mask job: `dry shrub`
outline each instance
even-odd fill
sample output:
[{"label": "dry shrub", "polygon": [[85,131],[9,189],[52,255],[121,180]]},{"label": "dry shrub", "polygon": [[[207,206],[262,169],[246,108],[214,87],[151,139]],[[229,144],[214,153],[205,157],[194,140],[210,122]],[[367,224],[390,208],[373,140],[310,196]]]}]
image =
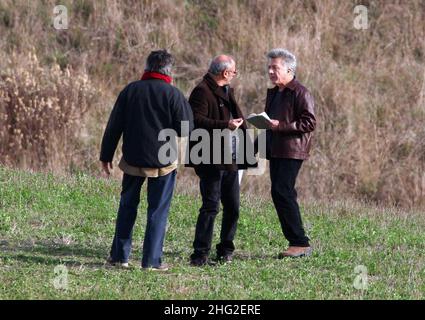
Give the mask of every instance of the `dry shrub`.
[{"label": "dry shrub", "polygon": [[60,170],[69,169],[69,167],[63,167],[71,163],[84,117],[95,98],[96,91],[89,82],[86,74],[74,72],[68,68],[61,70],[58,64],[53,64],[49,67],[42,66],[33,51],[25,55],[11,54],[8,58],[0,74],[0,134],[0,151],[2,164],[18,166],[23,168]]}]

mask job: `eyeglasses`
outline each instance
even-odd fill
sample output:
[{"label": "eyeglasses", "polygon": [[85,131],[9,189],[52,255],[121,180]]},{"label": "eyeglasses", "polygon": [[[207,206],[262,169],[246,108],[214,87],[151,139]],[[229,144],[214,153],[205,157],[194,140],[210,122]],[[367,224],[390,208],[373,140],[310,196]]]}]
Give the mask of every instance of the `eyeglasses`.
[{"label": "eyeglasses", "polygon": [[235,75],[239,74],[237,73],[239,72],[235,69],[236,70],[225,70]]}]

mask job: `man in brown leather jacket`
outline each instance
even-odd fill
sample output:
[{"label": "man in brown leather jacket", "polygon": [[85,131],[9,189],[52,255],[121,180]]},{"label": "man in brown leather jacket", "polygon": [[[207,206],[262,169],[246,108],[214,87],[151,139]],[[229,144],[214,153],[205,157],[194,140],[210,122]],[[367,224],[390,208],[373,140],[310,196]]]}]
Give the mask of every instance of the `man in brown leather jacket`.
[{"label": "man in brown leather jacket", "polygon": [[312,134],[316,126],[316,122],[313,99],[309,91],[295,78],[296,64],[296,57],[287,50],[278,48],[272,50],[267,54],[269,78],[275,87],[268,90],[267,95],[265,111],[272,120],[270,128],[267,133],[267,157],[270,161],[271,191],[272,197],[284,235],[289,242],[289,248],[278,256],[279,258],[288,257],[298,257],[310,255],[311,251],[309,240],[303,228],[295,186],[297,176],[302,164],[309,156]]}]

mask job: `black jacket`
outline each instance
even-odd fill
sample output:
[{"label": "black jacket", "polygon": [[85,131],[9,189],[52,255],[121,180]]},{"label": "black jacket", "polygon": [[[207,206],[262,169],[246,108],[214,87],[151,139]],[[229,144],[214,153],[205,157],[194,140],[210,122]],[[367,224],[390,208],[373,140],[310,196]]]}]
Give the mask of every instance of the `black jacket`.
[{"label": "black jacket", "polygon": [[193,115],[189,104],[181,92],[176,88],[162,80],[156,79],[134,81],[127,85],[119,95],[111,113],[102,141],[100,156],[100,160],[104,162],[111,162],[121,135],[123,135],[123,144],[122,149],[124,159],[129,165],[146,168],[159,168],[167,166],[172,162],[164,164],[159,161],[158,156],[160,148],[167,142],[158,140],[159,132],[163,129],[174,129],[179,137],[186,134],[181,131],[181,121],[189,121],[189,133],[193,128]]},{"label": "black jacket", "polygon": [[[243,114],[235,99],[233,89],[231,87],[227,96],[222,87],[218,86],[214,79],[207,73],[202,80],[193,90],[190,96],[189,100],[194,116],[195,128],[202,128],[208,130],[210,137],[211,155],[210,164],[195,164],[191,161],[185,166],[197,168],[199,170],[221,170],[234,171],[240,169],[246,169],[249,167],[257,167],[257,162],[249,164],[246,157],[248,144],[254,144],[246,133],[247,126],[245,122],[240,127],[244,134],[244,142],[245,144],[243,158],[243,163],[239,164],[234,163],[230,164],[221,163],[213,164],[213,154],[218,151],[213,149],[213,129],[224,129],[228,127],[228,123],[232,113],[233,118],[244,118]],[[190,151],[197,142],[189,141]],[[224,151],[222,145],[221,155],[223,159]]]}]

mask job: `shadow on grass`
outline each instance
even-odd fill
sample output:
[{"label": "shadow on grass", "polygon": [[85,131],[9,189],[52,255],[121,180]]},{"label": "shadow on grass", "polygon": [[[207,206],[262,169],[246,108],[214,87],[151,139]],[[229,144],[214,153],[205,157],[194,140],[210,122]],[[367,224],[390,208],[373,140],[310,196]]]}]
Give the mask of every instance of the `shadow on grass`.
[{"label": "shadow on grass", "polygon": [[[95,268],[102,267],[105,263],[96,262],[100,260],[104,261],[108,253],[108,249],[104,247],[90,247],[79,244],[61,245],[46,241],[41,241],[32,243],[18,244],[10,243],[4,240],[0,241],[0,249],[3,256],[9,259],[19,260],[25,263],[35,264],[54,265],[65,264],[63,265],[71,266],[82,265]],[[92,262],[87,260],[92,260]]]},{"label": "shadow on grass", "polygon": [[[70,267],[80,266],[96,268],[106,267],[106,259],[109,254],[109,244],[104,246],[89,246],[85,244],[57,244],[50,241],[44,241],[21,243],[14,243],[3,239],[0,242],[0,251],[3,257],[9,259],[18,260],[24,263],[33,264],[56,265],[62,264]],[[175,259],[185,257],[184,251],[165,251],[163,257]],[[132,260],[141,260],[142,247],[137,246],[133,248],[131,256]]]},{"label": "shadow on grass", "polygon": [[[107,267],[105,262],[109,252],[109,245],[101,246],[89,246],[85,244],[57,244],[50,241],[40,241],[32,243],[12,243],[5,240],[0,240],[0,249],[2,256],[8,259],[18,260],[26,264],[39,264],[53,266],[62,264],[71,267],[76,267],[80,266],[92,268],[98,268]],[[274,254],[255,254],[243,252],[235,252],[235,261],[262,260],[276,258]],[[164,252],[164,259],[183,260],[189,262],[189,255],[183,250],[168,251],[168,250]],[[132,249],[132,260],[140,260],[141,256],[142,248],[137,246]]]},{"label": "shadow on grass", "polygon": [[81,260],[66,258],[60,258],[41,256],[30,255],[21,253],[19,254],[13,254],[7,257],[14,260],[18,260],[21,262],[28,264],[42,264],[47,266],[51,266],[64,265],[68,267],[78,267],[80,266],[92,268],[101,268],[106,265],[103,263],[90,263],[92,262],[87,263]]},{"label": "shadow on grass", "polygon": [[256,253],[254,254],[249,252],[243,251],[245,252],[239,251],[237,252],[235,252],[234,257],[235,260],[240,260],[244,261],[253,260],[262,260],[273,259],[277,259],[278,254],[276,253],[270,252],[272,253]]}]

